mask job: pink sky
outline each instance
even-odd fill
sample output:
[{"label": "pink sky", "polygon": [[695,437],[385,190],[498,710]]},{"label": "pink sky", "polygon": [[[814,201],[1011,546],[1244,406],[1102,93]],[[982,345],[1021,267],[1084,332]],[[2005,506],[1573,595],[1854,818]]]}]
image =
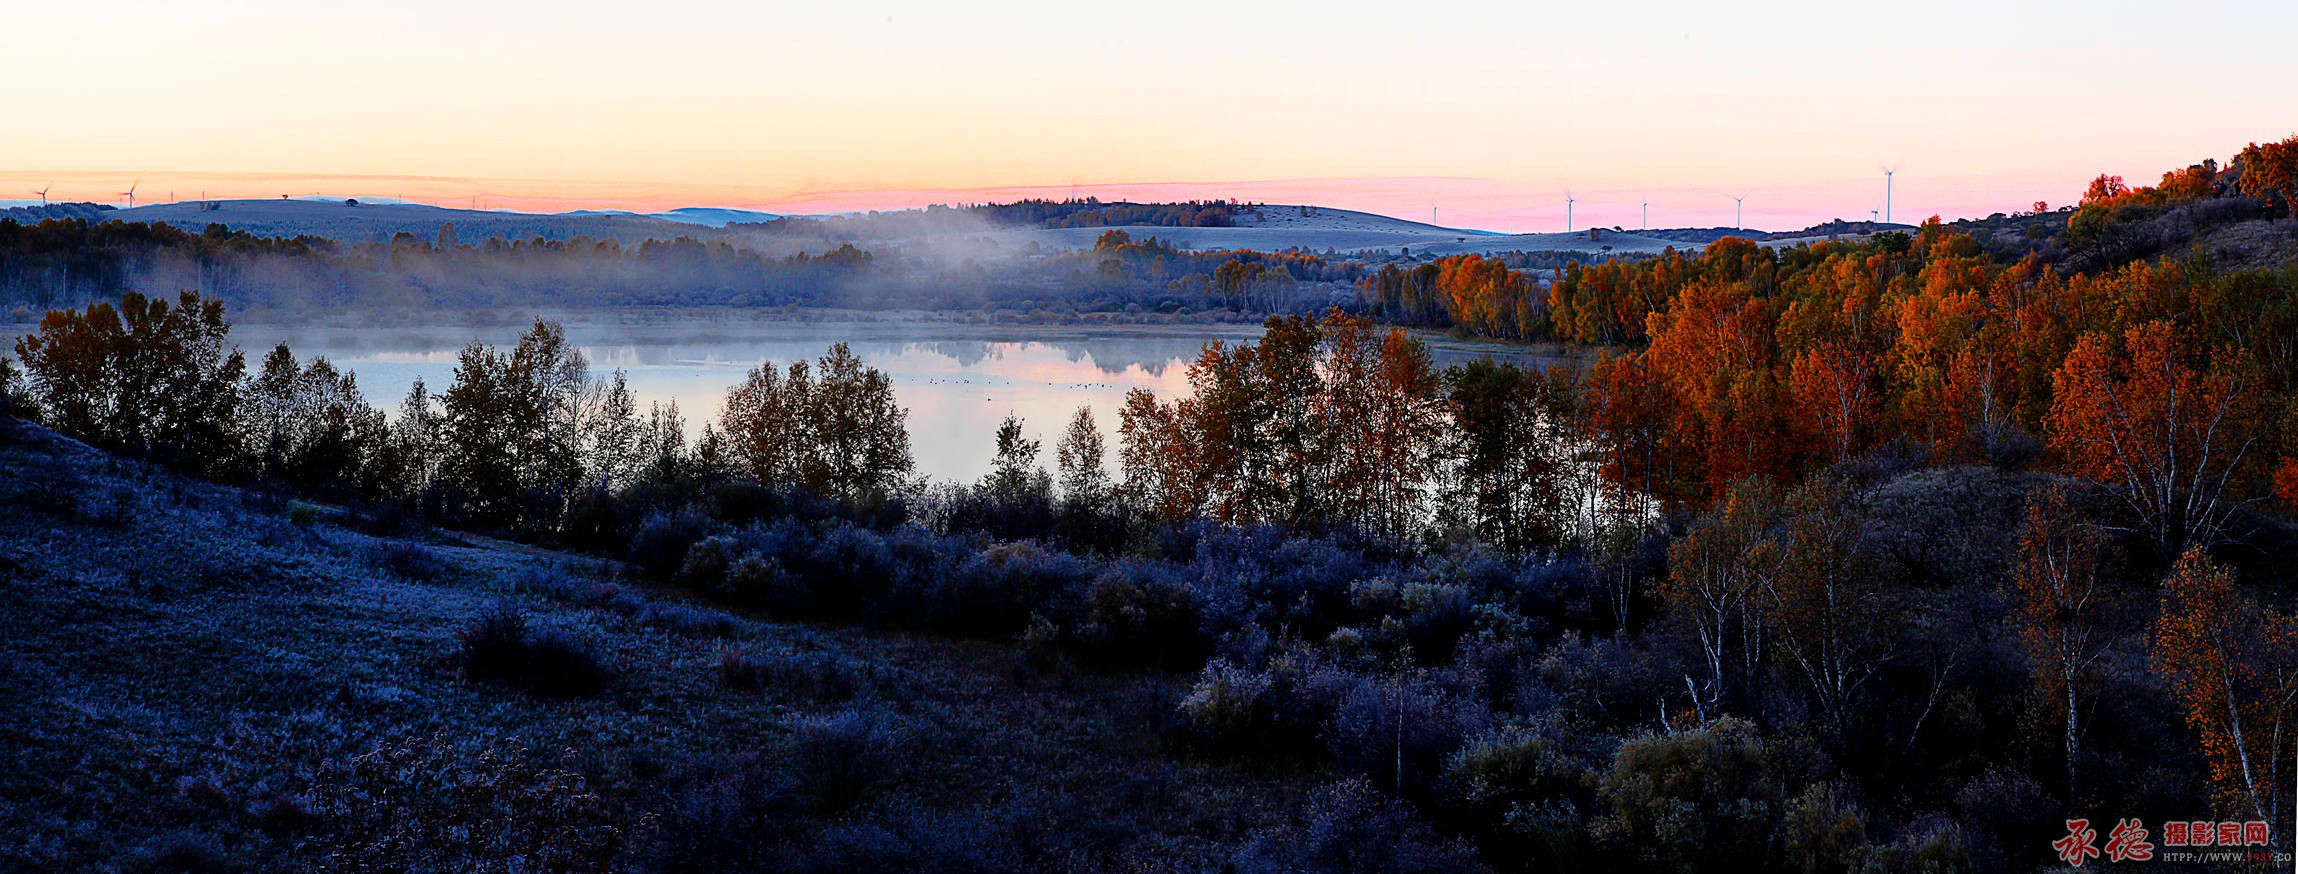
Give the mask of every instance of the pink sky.
[{"label": "pink sky", "polygon": [[1771,230],[1866,216],[1882,204],[1881,165],[1900,166],[1893,217],[1967,216],[2073,199],[2097,172],[2152,182],[2162,171],[2297,132],[2298,62],[2287,49],[2298,3],[2236,1],[2206,25],[2146,3],[1936,1],[1927,5],[1692,2],[1406,7],[1357,0],[1108,4],[1023,0],[970,4],[893,0],[798,4],[697,0],[595,5],[542,0],[405,0],[389,4],[83,0],[10,10],[10,65],[32,73],[1,78],[0,197],[111,201],[140,179],[139,198],[324,194],[524,208],[735,206],[805,213],[1082,193],[1139,200],[1204,197],[1311,202],[1423,220],[1437,203],[1443,224],[1508,231],[1559,230],[1567,191],[1578,197],[1577,224],[1636,226],[1647,197],[1653,226],[1729,225],[1732,194],[1748,195],[1746,224]]}]

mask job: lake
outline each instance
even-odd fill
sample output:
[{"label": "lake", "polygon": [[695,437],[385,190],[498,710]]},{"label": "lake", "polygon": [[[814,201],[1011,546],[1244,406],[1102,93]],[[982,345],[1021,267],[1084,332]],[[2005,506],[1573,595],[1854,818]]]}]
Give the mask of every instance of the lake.
[{"label": "lake", "polygon": [[[570,342],[582,349],[595,375],[623,370],[642,411],[653,401],[676,401],[693,436],[717,415],[727,390],[759,363],[818,358],[831,344],[845,340],[865,363],[888,374],[907,416],[917,472],[939,480],[975,481],[989,470],[996,426],[1009,412],[1022,418],[1031,437],[1042,440],[1041,462],[1050,469],[1060,432],[1079,406],[1092,407],[1115,463],[1117,413],[1128,390],[1146,387],[1165,399],[1187,393],[1186,367],[1207,341],[1251,342],[1262,333],[1258,325],[1180,324],[1089,326],[999,325],[925,316],[790,317],[778,311],[730,310],[682,311],[637,310],[560,316]],[[508,349],[529,325],[519,321],[456,322],[447,314],[393,324],[384,320],[298,325],[236,324],[231,333],[255,369],[272,346],[283,341],[304,361],[318,354],[355,373],[367,401],[394,413],[418,376],[435,395],[450,386],[459,350],[473,341]],[[1431,338],[1429,343],[1440,366],[1487,354],[1532,365],[1560,360],[1532,349]]]}]

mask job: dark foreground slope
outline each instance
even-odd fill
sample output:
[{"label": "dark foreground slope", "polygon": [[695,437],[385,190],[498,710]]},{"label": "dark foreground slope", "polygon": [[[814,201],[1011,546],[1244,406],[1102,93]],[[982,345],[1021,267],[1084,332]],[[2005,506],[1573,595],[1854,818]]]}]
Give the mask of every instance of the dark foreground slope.
[{"label": "dark foreground slope", "polygon": [[[1168,680],[1035,672],[1009,647],[756,622],[616,586],[615,569],[499,542],[374,537],[334,511],[186,481],[0,417],[0,870],[328,870],[1216,869],[1266,827],[1298,812],[1311,774],[1236,771],[1167,754],[1157,730],[1175,695]],[[468,678],[459,632],[506,605],[523,615],[527,646],[497,680]]]}]

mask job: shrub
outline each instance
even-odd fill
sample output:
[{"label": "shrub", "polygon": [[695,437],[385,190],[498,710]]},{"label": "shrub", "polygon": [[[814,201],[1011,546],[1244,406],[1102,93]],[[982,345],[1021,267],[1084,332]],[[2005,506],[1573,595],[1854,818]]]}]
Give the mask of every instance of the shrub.
[{"label": "shrub", "polygon": [[594,655],[576,639],[562,632],[546,631],[531,636],[526,647],[524,673],[518,685],[530,693],[543,698],[562,698],[588,696],[603,690],[607,682],[607,672]]},{"label": "shrub", "polygon": [[1404,585],[1400,592],[1404,639],[1412,646],[1414,656],[1427,665],[1451,659],[1455,644],[1475,626],[1477,602],[1462,586],[1415,582]]},{"label": "shrub", "polygon": [[1028,864],[1009,827],[973,812],[928,811],[898,811],[885,821],[833,825],[819,833],[808,861],[812,869],[826,871],[927,871],[952,874],[1045,870],[1052,866]]},{"label": "shrub", "polygon": [[801,573],[811,602],[822,612],[832,616],[877,619],[888,608],[884,596],[901,577],[901,568],[882,537],[869,529],[842,523],[814,538],[794,544],[801,557],[782,564]]},{"label": "shrub", "polygon": [[934,589],[925,622],[930,627],[951,634],[980,637],[1010,637],[1020,632],[1030,613],[1039,611],[1058,594],[1080,584],[1087,572],[1082,562],[1067,553],[1051,553],[1032,541],[996,544],[977,554],[955,573],[948,573]]},{"label": "shrub", "polygon": [[141,502],[138,490],[133,486],[122,483],[115,483],[105,489],[103,500],[92,515],[90,520],[104,526],[114,528],[126,528],[138,518]]},{"label": "shrub", "polygon": [[787,572],[773,559],[759,555],[745,555],[727,568],[719,596],[730,603],[762,609],[780,615],[799,615],[806,607],[808,592],[803,583]]},{"label": "shrub", "polygon": [[446,575],[447,567],[433,551],[421,545],[401,540],[382,540],[370,547],[366,559],[373,566],[406,580],[428,582],[439,580]]},{"label": "shrub", "polygon": [[527,635],[526,618],[515,609],[504,604],[482,614],[471,624],[458,632],[462,663],[467,676],[476,680],[502,680],[516,675],[522,666]]},{"label": "shrub", "polygon": [[321,809],[331,823],[317,868],[322,871],[511,870],[602,872],[618,869],[626,839],[610,810],[577,769],[545,763],[514,741],[469,742],[440,737],[390,742],[326,776],[319,794]]},{"label": "shrub", "polygon": [[35,463],[21,473],[23,489],[20,493],[22,500],[35,511],[58,517],[72,517],[79,513],[82,495],[87,491],[87,484],[74,467],[59,460],[46,463]]},{"label": "shrub", "polygon": [[1942,817],[1931,817],[1904,829],[1898,841],[1873,848],[1865,853],[1857,870],[1863,872],[1919,872],[1923,874],[1969,874],[1981,870],[1970,841],[1961,826]]},{"label": "shrub", "polygon": [[794,727],[789,761],[796,786],[809,805],[818,812],[834,813],[846,810],[869,798],[893,778],[908,752],[905,735],[882,713],[850,709],[827,715],[803,717]]},{"label": "shrub", "polygon": [[1298,872],[1468,872],[1488,870],[1466,845],[1457,840],[1441,838],[1399,804],[1362,779],[1351,779],[1325,786],[1285,825],[1256,835],[1233,859],[1235,870],[1249,874],[1294,874]]},{"label": "shrub", "polygon": [[1386,678],[1359,678],[1352,683],[1325,728],[1326,746],[1337,762],[1393,790],[1420,789],[1432,782],[1463,737],[1480,729],[1485,718],[1480,702],[1461,700],[1430,682],[1425,674],[1414,673]]},{"label": "shrub", "polygon": [[577,494],[562,515],[558,527],[561,542],[573,549],[610,554],[614,546],[628,542],[633,528],[630,505],[604,487],[593,487]]},{"label": "shrub", "polygon": [[1507,726],[1485,731],[1469,739],[1447,759],[1442,779],[1442,797],[1453,806],[1503,813],[1515,803],[1549,797],[1578,795],[1583,772],[1579,763],[1565,754],[1554,737],[1526,726]]},{"label": "shrub", "polygon": [[1488,852],[1544,863],[1541,868],[1587,868],[1584,811],[1592,805],[1588,784],[1591,769],[1564,748],[1568,732],[1552,727],[1508,726],[1483,732],[1468,739],[1447,761],[1435,795],[1443,809],[1463,815],[1467,823],[1484,836],[1482,844]]},{"label": "shrub", "polygon": [[1780,829],[1782,860],[1789,869],[1810,874],[1848,870],[1850,861],[1863,855],[1868,843],[1866,818],[1863,810],[1844,788],[1831,782],[1815,782],[1788,803]]},{"label": "shrub", "polygon": [[1191,690],[1178,705],[1188,731],[1197,745],[1217,751],[1243,751],[1257,745],[1269,719],[1270,704],[1267,699],[1275,682],[1271,676],[1224,659],[1205,664]]},{"label": "shrub", "polygon": [[595,694],[606,686],[607,672],[597,659],[574,639],[560,632],[530,632],[524,617],[512,607],[499,606],[488,611],[459,633],[462,663],[467,677],[474,680],[500,682],[542,698],[564,698]]},{"label": "shrub", "polygon": [[791,850],[787,845],[802,814],[785,781],[769,767],[768,758],[744,753],[731,757],[708,757],[698,760],[681,759],[662,782],[674,787],[639,853],[637,870],[665,874],[702,874],[782,870]]},{"label": "shrub", "polygon": [[1184,668],[1200,664],[1211,648],[1200,626],[1203,619],[1203,599],[1166,565],[1127,559],[1109,565],[1092,581],[1085,594],[1085,617],[1077,635],[1080,645],[1095,659],[1112,664]]},{"label": "shrub", "polygon": [[1760,866],[1782,801],[1782,789],[1768,771],[1764,743],[1752,724],[1727,716],[1702,729],[1641,736],[1622,744],[1609,771],[1600,780],[1600,793],[1610,810],[1593,827],[1598,839],[1646,863],[1674,870],[1749,870]]},{"label": "shrub", "polygon": [[667,578],[680,569],[690,547],[707,535],[713,523],[705,516],[689,508],[673,513],[654,513],[647,516],[631,536],[628,548],[628,559],[643,572],[658,578]]},{"label": "shrub", "polygon": [[710,536],[695,542],[686,551],[677,576],[680,583],[697,590],[721,595],[725,589],[728,568],[737,558],[737,544],[732,538],[724,536]]},{"label": "shrub", "polygon": [[217,849],[208,838],[199,835],[179,834],[167,838],[151,849],[139,865],[129,866],[129,871],[148,871],[154,874],[220,874],[234,870],[234,866],[223,852]]},{"label": "shrub", "polygon": [[711,516],[728,524],[742,525],[782,515],[786,506],[783,496],[772,489],[744,480],[720,480],[709,484],[707,500]]},{"label": "shrub", "polygon": [[730,688],[740,690],[780,690],[802,700],[817,703],[846,701],[855,697],[861,689],[853,669],[841,659],[826,653],[803,653],[781,652],[754,654],[739,646],[729,646],[721,650],[720,673],[722,682]]},{"label": "shrub", "polygon": [[743,635],[743,621],[724,612],[686,604],[648,605],[639,614],[641,623],[685,636],[731,638]]}]

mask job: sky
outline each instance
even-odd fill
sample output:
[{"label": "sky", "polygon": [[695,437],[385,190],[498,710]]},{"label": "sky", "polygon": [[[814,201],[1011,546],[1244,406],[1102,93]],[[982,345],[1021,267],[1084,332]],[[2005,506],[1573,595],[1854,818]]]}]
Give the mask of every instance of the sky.
[{"label": "sky", "polygon": [[1745,195],[1745,225],[1780,230],[1883,208],[1885,166],[1894,166],[1893,218],[1958,217],[2072,201],[2099,172],[2151,183],[2164,171],[2298,132],[2298,56],[2287,50],[2298,3],[2218,3],[2207,16],[2156,3],[1723,4],[1674,2],[1457,4],[1224,2],[819,3],[404,0],[387,4],[0,0],[11,75],[0,80],[0,197],[118,202],[132,183],[139,201],[316,193],[535,210],[716,205],[811,213],[1080,194],[1140,200],[1203,197],[1328,205],[1500,231],[1561,230],[1567,194],[1578,225],[1638,227],[1648,200],[1652,227],[1731,225],[1734,195]]}]

